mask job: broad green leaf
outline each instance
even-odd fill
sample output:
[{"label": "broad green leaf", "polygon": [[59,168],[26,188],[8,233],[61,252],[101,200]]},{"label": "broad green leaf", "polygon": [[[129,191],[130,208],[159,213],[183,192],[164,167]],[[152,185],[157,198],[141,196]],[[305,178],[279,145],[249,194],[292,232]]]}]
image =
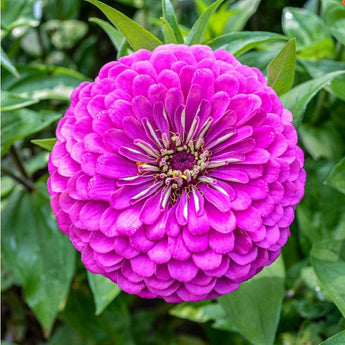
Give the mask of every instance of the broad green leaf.
[{"label": "broad green leaf", "polygon": [[1,134],[2,138],[1,147],[1,155],[3,156],[14,142],[19,139],[26,137],[43,129],[47,127],[52,123],[57,120],[62,116],[56,112],[45,110],[38,112],[33,111],[28,109],[20,109],[16,110],[2,113],[2,119]]},{"label": "broad green leaf", "polygon": [[215,2],[207,8],[205,12],[200,16],[194,24],[189,33],[186,39],[185,43],[189,45],[198,44],[202,43],[207,26],[208,23],[212,15],[224,0],[218,0]]},{"label": "broad green leaf", "polygon": [[104,310],[115,298],[122,290],[113,282],[107,278],[101,275],[94,274],[88,271],[87,272],[89,284],[93,294],[94,300],[96,306],[96,310],[95,314],[100,315]]},{"label": "broad green leaf", "polygon": [[345,157],[344,157],[334,166],[331,172],[325,182],[325,184],[330,186],[345,194]]},{"label": "broad green leaf", "polygon": [[273,88],[276,92],[279,95],[283,94],[290,90],[294,80],[295,70],[296,54],[295,39],[291,39],[278,54],[271,62],[267,67],[267,84]]},{"label": "broad green leaf", "polygon": [[345,46],[345,7],[340,1],[336,0],[322,0],[322,17],[330,33],[341,43]]},{"label": "broad green leaf", "polygon": [[[319,77],[331,72],[341,71],[345,71],[345,63],[331,60],[318,60],[314,61],[303,59],[298,59],[306,69],[309,74],[314,78]],[[328,86],[325,87],[325,89],[334,95],[345,101],[345,75],[341,75],[333,79]]]},{"label": "broad green leaf", "polygon": [[5,30],[9,31],[16,27],[21,26],[30,26],[34,27],[38,26],[42,15],[42,9],[43,1],[39,0],[1,0],[1,17],[2,21],[1,25]]},{"label": "broad green leaf", "polygon": [[166,19],[167,18],[161,17],[160,19],[163,24],[165,41],[166,44],[171,43],[177,43],[177,40],[173,30],[169,23]]},{"label": "broad green leaf", "polygon": [[281,96],[281,99],[283,103],[285,108],[289,109],[292,113],[294,117],[294,123],[297,128],[301,123],[303,118],[304,112],[309,102],[322,88],[326,86],[336,77],[341,75],[345,73],[345,71],[339,71],[337,72],[333,72],[303,83],[293,88],[289,91]]},{"label": "broad green leaf", "polygon": [[345,284],[345,240],[329,240],[331,241],[320,242],[315,244],[312,250],[310,259],[316,274],[320,281],[321,285],[327,296],[331,298],[345,318],[345,292],[344,288]]},{"label": "broad green leaf", "polygon": [[7,111],[14,110],[22,108],[29,106],[38,102],[38,100],[30,98],[23,97],[11,92],[5,90],[1,92],[1,111]]},{"label": "broad green leaf", "polygon": [[333,161],[339,160],[344,152],[344,149],[342,145],[342,138],[335,125],[331,122],[327,122],[320,127],[314,127],[310,125],[306,124],[302,124],[299,129],[300,138],[304,146],[310,155],[316,160],[324,158]]},{"label": "broad green leaf", "polygon": [[173,6],[170,0],[162,0],[162,6],[163,16],[167,21],[170,25],[174,34],[177,43],[184,43],[184,40],[178,24]]},{"label": "broad green leaf", "polygon": [[161,41],[148,31],[134,21],[123,14],[117,10],[99,1],[95,0],[86,0],[91,3],[100,9],[107,17],[123,34],[127,40],[134,50],[145,49],[152,50],[163,43]]},{"label": "broad green leaf", "polygon": [[345,343],[345,331],[343,331],[329,338],[320,344],[321,345],[344,345]]},{"label": "broad green leaf", "polygon": [[74,269],[75,251],[67,237],[59,231],[49,205],[49,197],[44,186],[38,185],[36,191],[32,193],[21,191],[13,193],[2,215],[2,250],[5,260],[24,289],[25,300],[35,313],[43,329],[46,336],[48,336],[58,312],[65,304]]},{"label": "broad green leaf", "polygon": [[233,55],[238,56],[244,53],[249,50],[254,48],[260,45],[260,44],[272,41],[276,41],[287,40],[285,36],[278,34],[267,32],[257,32],[246,31],[242,32],[235,32],[223,35],[216,38],[206,43],[214,50],[222,48],[226,50],[233,54]]},{"label": "broad green leaf", "polygon": [[305,195],[301,202],[296,209],[296,213],[298,224],[298,239],[300,247],[305,255],[309,255],[311,248],[314,243],[331,239],[341,239],[345,238],[345,195],[324,184],[333,167],[332,163],[326,160],[320,160],[316,161],[312,158],[308,158],[305,163],[305,168],[308,173],[305,189]]},{"label": "broad green leaf", "polygon": [[0,56],[1,61],[1,65],[6,69],[14,76],[17,78],[19,78],[19,74],[16,68],[12,63],[3,49],[1,45],[1,58]]},{"label": "broad green leaf", "polygon": [[120,49],[122,44],[125,39],[122,33],[112,26],[112,25],[105,21],[101,19],[97,18],[90,18],[89,21],[97,24],[106,32],[116,49],[118,52]]},{"label": "broad green leaf", "polygon": [[69,101],[72,91],[76,87],[82,82],[87,80],[87,78],[81,74],[72,70],[62,67],[44,65],[30,66],[22,66],[18,65],[17,68],[21,78],[16,78],[8,73],[3,73],[2,78],[2,87],[3,89],[17,94],[21,96],[38,100],[49,99],[56,99]]},{"label": "broad green leaf", "polygon": [[303,50],[308,50],[309,52],[303,52],[303,54],[307,54],[312,59],[328,57],[326,56],[332,57],[334,44],[332,39],[328,32],[327,28],[323,21],[314,13],[305,9],[288,7],[283,10],[283,17],[282,24],[284,33],[291,38],[295,37],[297,42],[296,48],[298,53]]},{"label": "broad green leaf", "polygon": [[39,139],[31,140],[31,142],[49,151],[51,151],[53,148],[55,144],[57,139],[55,138],[51,138],[47,139]]},{"label": "broad green leaf", "polygon": [[262,0],[239,0],[230,6],[229,11],[233,12],[233,14],[228,21],[225,26],[225,32],[234,32],[241,31],[245,26],[249,19],[256,11],[261,1]]},{"label": "broad green leaf", "polygon": [[279,259],[270,266],[264,268],[262,272],[242,284],[237,291],[231,293],[223,296],[218,299],[229,318],[229,322],[236,326],[241,334],[255,345],[272,345],[275,339],[275,335],[279,320],[281,307],[284,295],[284,282],[285,274],[282,259]]}]

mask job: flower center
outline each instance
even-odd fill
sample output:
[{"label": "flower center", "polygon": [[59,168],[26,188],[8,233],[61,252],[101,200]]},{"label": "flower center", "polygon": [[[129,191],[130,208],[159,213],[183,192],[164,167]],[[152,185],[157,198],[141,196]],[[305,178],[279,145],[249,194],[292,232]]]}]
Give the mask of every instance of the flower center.
[{"label": "flower center", "polygon": [[202,146],[203,142],[202,140],[197,142],[191,139],[185,144],[178,134],[172,136],[169,145],[164,145],[168,148],[161,149],[161,156],[158,162],[161,172],[158,177],[163,180],[167,186],[171,186],[173,189],[177,189],[195,182],[196,178],[204,171],[208,164],[209,155],[210,155],[208,150],[204,150]]},{"label": "flower center", "polygon": [[156,172],[156,178],[175,190],[188,186],[191,184],[195,184],[198,177],[203,174],[209,163],[210,151],[203,148],[203,139],[194,140],[190,139],[187,143],[181,138],[179,134],[173,134],[170,138],[166,135],[162,135],[162,142],[164,146],[160,149],[157,160],[157,165],[145,164],[142,163],[138,164],[138,173],[149,172]]}]

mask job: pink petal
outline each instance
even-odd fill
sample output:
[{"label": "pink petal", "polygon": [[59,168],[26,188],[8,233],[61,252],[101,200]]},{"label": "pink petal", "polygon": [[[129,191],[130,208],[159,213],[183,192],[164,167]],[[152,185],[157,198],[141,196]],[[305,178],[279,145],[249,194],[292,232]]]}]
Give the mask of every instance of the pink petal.
[{"label": "pink petal", "polygon": [[185,261],[181,261],[173,260],[173,259],[168,262],[168,269],[171,276],[173,278],[181,282],[188,282],[194,278],[197,274],[198,272],[198,268],[191,260]]}]

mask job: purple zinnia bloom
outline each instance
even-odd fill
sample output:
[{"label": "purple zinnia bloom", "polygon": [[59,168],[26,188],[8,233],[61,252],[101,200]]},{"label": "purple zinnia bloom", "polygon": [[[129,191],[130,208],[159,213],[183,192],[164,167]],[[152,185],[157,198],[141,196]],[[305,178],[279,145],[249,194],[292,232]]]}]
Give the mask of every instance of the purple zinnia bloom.
[{"label": "purple zinnia bloom", "polygon": [[71,98],[71,105],[57,127],[57,141],[50,156],[48,188],[52,199],[51,204],[61,230],[69,236],[76,249],[80,251],[82,261],[90,272],[105,275],[126,292],[148,298],[162,298],[169,302],[192,301],[214,298],[236,290],[241,283],[259,272],[277,258],[289,235],[289,227],[294,218],[294,209],[304,194],[305,172],[303,168],[303,152],[297,145],[297,135],[292,123],[292,114],[282,104],[259,70],[241,64],[229,53],[221,49],[213,52],[208,46],[196,45],[192,46],[168,44],[157,47],[154,51],[140,50],[104,66],[94,82],[85,82],[75,89]]}]

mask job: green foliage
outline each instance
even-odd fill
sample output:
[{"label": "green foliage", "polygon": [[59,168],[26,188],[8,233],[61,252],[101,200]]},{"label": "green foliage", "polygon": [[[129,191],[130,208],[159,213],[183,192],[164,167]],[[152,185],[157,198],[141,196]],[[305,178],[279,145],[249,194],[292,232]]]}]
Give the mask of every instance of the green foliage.
[{"label": "green foliage", "polygon": [[[1,64],[2,84],[1,107],[2,114],[1,143],[2,165],[1,190],[2,208],[2,285],[4,330],[2,343],[22,345],[115,345],[185,345],[303,345],[339,345],[345,343],[345,157],[345,121],[344,117],[345,85],[345,9],[340,0],[296,1],[293,8],[288,1],[237,0],[232,1],[190,0],[127,0],[102,2],[95,0],[2,0]],[[283,251],[285,270],[282,258],[242,285],[237,291],[216,300],[171,305],[162,301],[151,301],[121,293],[117,285],[102,276],[86,272],[67,237],[59,231],[50,207],[45,185],[49,152],[55,144],[56,121],[66,112],[73,89],[82,82],[94,79],[100,67],[109,61],[141,48],[152,50],[163,43],[207,44],[213,49],[226,49],[244,63],[259,68],[267,77],[268,84],[279,94],[284,106],[292,112],[306,160],[307,181],[304,198],[296,210],[296,221],[291,228],[291,236]],[[96,17],[98,7],[110,22]]]},{"label": "green foliage", "polygon": [[345,293],[344,289],[345,283],[345,278],[344,274],[345,270],[345,240],[328,240],[330,241],[320,242],[315,244],[311,253],[311,262],[318,277],[325,294],[335,303],[345,318]]},{"label": "green foliage", "polygon": [[42,326],[45,334],[49,335],[54,321],[60,306],[65,304],[70,284],[74,271],[75,252],[70,242],[59,230],[49,207],[49,198],[44,186],[37,185],[37,189],[31,193],[20,190],[13,192],[4,209],[2,220],[2,250],[4,254],[6,264],[11,267],[16,278],[23,287],[26,301],[34,311]]},{"label": "green foliage", "polygon": [[91,290],[92,290],[96,307],[96,315],[100,315],[104,310],[114,299],[121,291],[117,285],[112,282],[108,279],[101,275],[97,275],[90,273],[92,272],[87,272],[88,279]]},{"label": "green foliage", "polygon": [[295,39],[291,39],[278,54],[270,63],[267,67],[267,84],[273,88],[276,91],[277,95],[280,95],[287,92],[291,87],[294,81],[296,56]]},{"label": "green foliage", "polygon": [[102,2],[95,0],[86,0],[98,7],[108,18],[123,34],[126,38],[134,50],[137,50],[143,48],[150,50],[152,50],[159,45],[163,43],[148,31],[126,16],[120,12],[109,6],[102,3]]},{"label": "green foliage", "polygon": [[232,293],[219,298],[219,303],[221,304],[229,318],[229,323],[233,324],[239,331],[240,333],[254,344],[261,345],[272,345],[275,338],[275,334],[279,320],[281,307],[284,295],[284,282],[285,274],[282,260],[278,260],[270,266],[266,267],[263,271],[248,281],[242,284],[239,289]]}]

